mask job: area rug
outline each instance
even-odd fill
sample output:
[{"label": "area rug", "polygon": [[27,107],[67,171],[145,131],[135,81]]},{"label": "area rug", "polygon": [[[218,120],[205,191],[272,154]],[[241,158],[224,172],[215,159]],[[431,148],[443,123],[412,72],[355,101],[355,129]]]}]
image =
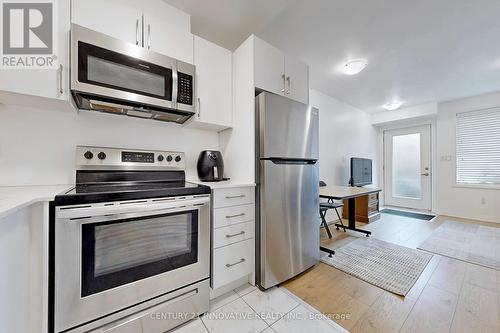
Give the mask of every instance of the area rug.
[{"label": "area rug", "polygon": [[500,270],[500,228],[483,226],[474,224],[463,223],[449,220],[445,222],[434,231],[430,237],[418,246],[419,249],[468,262]]},{"label": "area rug", "polygon": [[382,213],[394,215],[406,217],[423,220],[429,221],[433,219],[435,215],[410,212],[398,210],[388,209],[383,209],[379,212]]},{"label": "area rug", "polygon": [[419,277],[432,257],[431,254],[371,238],[360,238],[339,248],[332,257],[325,256],[321,261],[325,263],[360,279],[393,293],[404,296],[408,293]]}]

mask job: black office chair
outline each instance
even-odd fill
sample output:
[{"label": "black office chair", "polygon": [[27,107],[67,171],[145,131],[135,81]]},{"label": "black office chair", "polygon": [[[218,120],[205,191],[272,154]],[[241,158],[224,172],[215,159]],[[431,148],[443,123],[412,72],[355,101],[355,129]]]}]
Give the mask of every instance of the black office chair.
[{"label": "black office chair", "polygon": [[[334,209],[338,217],[338,219],[344,230],[345,233],[346,229],[343,223],[339,213],[337,209],[343,207],[343,203],[337,203],[332,199],[328,199],[328,201],[326,202],[320,202],[320,216],[322,221],[321,224],[325,229],[327,233],[329,238],[333,238],[327,222],[326,219],[326,214],[329,209]],[[323,181],[320,181],[318,186],[323,187],[328,185]],[[339,230],[338,226],[336,229]]]}]

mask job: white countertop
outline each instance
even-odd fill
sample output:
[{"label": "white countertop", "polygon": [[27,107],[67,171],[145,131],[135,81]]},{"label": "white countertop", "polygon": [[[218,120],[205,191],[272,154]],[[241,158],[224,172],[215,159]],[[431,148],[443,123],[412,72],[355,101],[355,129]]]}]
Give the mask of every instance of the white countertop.
[{"label": "white countertop", "polygon": [[42,185],[38,186],[0,186],[0,219],[1,219],[22,209],[34,203],[42,201],[52,201],[56,195],[67,190],[73,186],[71,185]]},{"label": "white countertop", "polygon": [[230,188],[239,187],[255,187],[256,184],[251,182],[242,182],[230,180],[225,181],[211,182],[204,182],[197,179],[195,180],[186,180],[189,182],[197,184],[209,186],[212,189]]}]

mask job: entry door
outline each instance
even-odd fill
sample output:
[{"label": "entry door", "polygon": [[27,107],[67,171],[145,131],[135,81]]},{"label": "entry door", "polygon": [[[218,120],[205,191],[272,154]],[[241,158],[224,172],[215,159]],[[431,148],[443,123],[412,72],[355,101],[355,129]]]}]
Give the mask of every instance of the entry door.
[{"label": "entry door", "polygon": [[426,210],[431,210],[431,144],[430,125],[386,131],[384,133],[384,165],[385,191],[385,204],[387,205]]}]

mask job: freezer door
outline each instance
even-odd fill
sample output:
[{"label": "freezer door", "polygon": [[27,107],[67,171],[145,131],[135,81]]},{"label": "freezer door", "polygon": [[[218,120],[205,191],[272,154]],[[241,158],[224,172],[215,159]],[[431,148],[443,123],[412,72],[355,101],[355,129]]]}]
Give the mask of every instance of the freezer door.
[{"label": "freezer door", "polygon": [[290,158],[303,158],[318,159],[319,110],[315,108],[277,95],[265,92],[260,94],[256,98],[256,120],[257,156],[261,158],[275,157]]},{"label": "freezer door", "polygon": [[257,281],[262,287],[266,289],[291,278],[316,264],[319,259],[319,242],[320,238],[319,229],[320,224],[319,209],[318,163],[313,161],[260,160],[259,195],[257,213],[260,210],[258,227],[259,243],[257,257],[258,264]]}]

